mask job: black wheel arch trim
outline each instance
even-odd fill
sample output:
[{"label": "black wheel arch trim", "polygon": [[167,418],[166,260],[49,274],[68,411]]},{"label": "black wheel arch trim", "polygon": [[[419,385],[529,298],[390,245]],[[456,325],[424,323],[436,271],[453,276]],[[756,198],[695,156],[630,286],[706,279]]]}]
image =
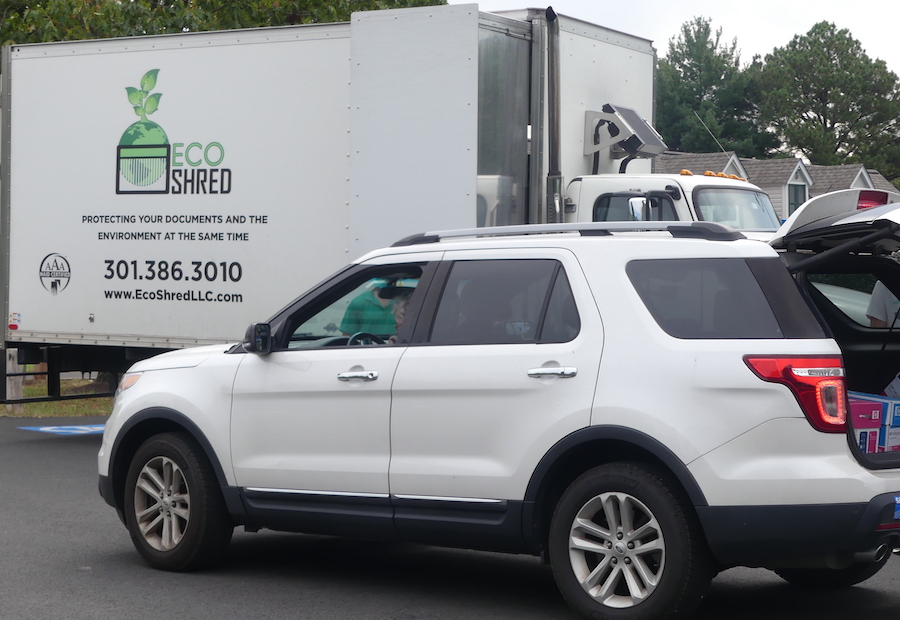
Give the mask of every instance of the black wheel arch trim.
[{"label": "black wheel arch trim", "polygon": [[[136,414],[127,420],[117,434],[110,453],[110,463],[109,480],[113,481],[123,479],[124,472],[119,472],[115,469],[119,463],[119,451],[122,445],[123,438],[127,437],[135,427],[145,422],[162,420],[179,426],[197,442],[209,461],[223,494],[228,510],[236,522],[243,522],[246,518],[246,510],[239,492],[235,487],[229,486],[224,470],[215,451],[206,435],[194,421],[176,410],[164,407],[151,407]],[[121,493],[125,489],[115,488],[113,495],[120,500],[125,496]],[[129,465],[125,464],[126,471]],[[105,492],[110,493],[111,488]],[[121,505],[116,507],[121,510]]]},{"label": "black wheel arch trim", "polygon": [[525,502],[538,502],[541,489],[554,466],[562,458],[573,450],[587,443],[599,441],[613,441],[623,444],[633,444],[657,458],[675,475],[687,494],[692,504],[698,507],[709,505],[699,485],[684,463],[666,446],[658,440],[640,431],[616,425],[602,425],[580,429],[559,440],[543,457],[533,473],[526,490]]}]

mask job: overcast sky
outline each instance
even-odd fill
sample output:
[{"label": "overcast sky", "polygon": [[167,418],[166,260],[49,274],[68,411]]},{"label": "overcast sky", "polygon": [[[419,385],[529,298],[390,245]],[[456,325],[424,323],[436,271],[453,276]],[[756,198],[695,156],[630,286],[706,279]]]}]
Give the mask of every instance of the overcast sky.
[{"label": "overcast sky", "polygon": [[[699,16],[711,18],[713,29],[721,28],[724,41],[729,42],[736,37],[742,63],[746,64],[755,53],[764,56],[774,48],[786,45],[795,35],[807,33],[814,24],[820,21],[830,21],[840,29],[846,28],[861,45],[870,58],[884,60],[891,71],[900,76],[900,38],[897,34],[900,3],[896,0],[756,0],[750,3],[724,0],[555,0],[548,3],[558,13],[652,40],[659,56],[666,54],[670,40],[678,34],[683,23]],[[485,0],[477,3],[482,11],[507,10],[547,6],[521,0]],[[471,4],[460,0],[448,0],[449,4]]]}]

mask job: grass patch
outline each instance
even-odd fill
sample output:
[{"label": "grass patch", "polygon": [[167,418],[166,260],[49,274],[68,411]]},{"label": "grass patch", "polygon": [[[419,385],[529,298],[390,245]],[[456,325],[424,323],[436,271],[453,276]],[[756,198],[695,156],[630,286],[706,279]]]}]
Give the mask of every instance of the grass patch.
[{"label": "grass patch", "polygon": [[[109,415],[112,411],[113,397],[99,397],[71,400],[31,403],[20,405],[9,405],[0,408],[0,416],[13,417],[33,417],[40,418],[63,417],[80,417]],[[109,390],[107,383],[96,383],[89,380],[77,379],[65,379],[61,381],[61,394],[79,394],[97,392],[103,393]],[[23,391],[25,398],[47,396],[47,382],[43,378],[25,383]]]}]

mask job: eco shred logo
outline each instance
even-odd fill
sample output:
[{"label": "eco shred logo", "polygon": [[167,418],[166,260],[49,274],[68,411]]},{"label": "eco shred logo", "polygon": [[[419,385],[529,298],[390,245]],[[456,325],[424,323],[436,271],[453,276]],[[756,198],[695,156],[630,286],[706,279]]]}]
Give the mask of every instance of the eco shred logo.
[{"label": "eco shred logo", "polygon": [[199,142],[184,143],[180,142],[171,143],[164,129],[157,123],[149,120],[148,116],[158,111],[162,93],[150,93],[156,88],[159,69],[152,69],[144,74],[140,82],[140,88],[126,87],[127,98],[139,120],[131,124],[120,137],[117,154],[116,194],[162,194],[185,195],[208,194],[230,194],[232,186],[232,170],[221,166],[225,159],[225,150],[220,142],[210,142],[205,145]]},{"label": "eco shred logo", "polygon": [[126,87],[129,102],[141,120],[135,122],[126,129],[119,142],[117,153],[118,167],[116,193],[169,193],[169,165],[171,148],[165,131],[156,123],[148,120],[147,116],[157,111],[162,94],[148,92],[155,88],[159,69],[154,69],[146,73],[141,80],[140,88]]}]

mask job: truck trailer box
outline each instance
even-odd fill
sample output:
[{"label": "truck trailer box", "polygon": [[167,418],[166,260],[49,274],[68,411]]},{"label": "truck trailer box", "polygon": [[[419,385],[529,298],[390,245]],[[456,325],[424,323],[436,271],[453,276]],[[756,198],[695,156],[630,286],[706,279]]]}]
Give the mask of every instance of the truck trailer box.
[{"label": "truck trailer box", "polygon": [[[2,66],[2,284],[7,347],[90,346],[165,349],[238,340],[250,322],[257,321],[362,253],[424,230],[544,222],[548,154],[547,57],[548,21],[543,12],[524,11],[501,15],[479,12],[476,4],[354,13],[349,23],[13,46],[3,49]],[[567,179],[591,173],[591,158],[584,154],[585,112],[612,100],[651,117],[656,54],[649,41],[559,15],[560,134],[559,163]],[[637,171],[650,172],[648,160],[634,161]],[[602,172],[613,172],[618,163],[604,159]]]}]

